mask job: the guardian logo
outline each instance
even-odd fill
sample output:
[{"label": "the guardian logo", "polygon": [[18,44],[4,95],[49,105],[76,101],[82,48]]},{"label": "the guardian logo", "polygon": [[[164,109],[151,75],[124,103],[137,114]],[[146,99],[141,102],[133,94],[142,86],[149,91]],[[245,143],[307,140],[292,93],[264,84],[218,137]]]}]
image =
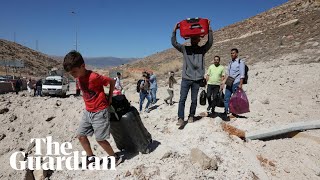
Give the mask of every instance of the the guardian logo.
[{"label": "the guardian logo", "polygon": [[[83,170],[87,169],[92,170],[116,170],[115,165],[115,158],[111,156],[99,158],[94,156],[95,160],[93,163],[87,164],[87,159],[85,151],[82,151],[80,156],[79,151],[72,151],[72,144],[69,142],[65,142],[60,145],[58,142],[53,142],[51,136],[44,138],[37,138],[31,139],[31,143],[35,142],[35,151],[34,156],[26,156],[25,152],[20,151],[13,153],[10,157],[10,165],[13,169],[18,170],[25,170],[26,168],[32,170]],[[17,157],[20,153],[25,159],[17,161]],[[46,153],[41,152],[41,149],[46,149]]]}]

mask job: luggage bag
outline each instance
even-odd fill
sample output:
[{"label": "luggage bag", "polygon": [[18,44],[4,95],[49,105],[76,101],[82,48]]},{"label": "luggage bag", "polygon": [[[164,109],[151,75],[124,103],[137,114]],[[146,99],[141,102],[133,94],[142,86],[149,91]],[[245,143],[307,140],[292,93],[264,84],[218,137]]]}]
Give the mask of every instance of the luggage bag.
[{"label": "luggage bag", "polygon": [[[120,150],[124,150],[129,152],[133,152],[150,153],[150,145],[152,142],[152,136],[145,127],[142,122],[139,113],[135,107],[130,106],[124,114],[124,109],[118,107],[111,115],[110,124],[110,131],[113,137],[117,147]],[[121,109],[121,113],[117,112],[117,109],[119,110]],[[117,114],[117,116],[113,115],[112,114]],[[119,95],[122,96],[126,97],[123,95]]]},{"label": "luggage bag", "polygon": [[185,38],[185,39],[197,36],[204,37],[208,32],[209,28],[208,19],[200,18],[189,18],[185,20],[184,20],[179,23],[180,33],[181,37]]}]

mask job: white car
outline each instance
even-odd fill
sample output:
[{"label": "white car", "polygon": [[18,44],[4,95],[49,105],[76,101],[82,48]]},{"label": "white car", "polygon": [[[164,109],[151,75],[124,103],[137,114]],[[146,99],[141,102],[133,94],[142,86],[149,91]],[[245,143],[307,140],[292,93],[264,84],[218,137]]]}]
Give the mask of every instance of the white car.
[{"label": "white car", "polygon": [[68,90],[69,92],[69,86],[68,79],[62,76],[49,76],[47,77],[46,77],[44,82],[42,85],[42,94],[45,96],[49,96],[53,95],[65,97],[67,92]]},{"label": "white car", "polygon": [[6,78],[2,77],[0,77],[0,82],[6,82]]}]

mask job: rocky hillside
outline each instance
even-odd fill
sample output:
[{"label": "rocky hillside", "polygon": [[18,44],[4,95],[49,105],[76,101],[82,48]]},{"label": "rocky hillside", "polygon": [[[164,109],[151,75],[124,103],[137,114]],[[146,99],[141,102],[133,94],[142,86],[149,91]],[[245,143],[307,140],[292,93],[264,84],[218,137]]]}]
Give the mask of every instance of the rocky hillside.
[{"label": "rocky hillside", "polygon": [[[230,57],[230,49],[235,47],[239,49],[241,57],[246,59],[248,64],[264,61],[269,61],[282,56],[292,53],[297,53],[300,57],[298,61],[292,63],[302,63],[319,62],[320,49],[319,51],[320,34],[319,30],[320,24],[320,0],[292,0],[286,3],[255,16],[213,32],[214,41],[214,45],[206,55],[206,65],[208,65],[215,55],[219,55],[222,59],[221,63],[225,65],[228,61]],[[171,70],[179,71],[181,67],[181,54],[173,48],[161,52],[147,57],[131,65],[124,66],[127,68],[132,68],[145,67],[158,71],[159,76]],[[170,38],[167,42],[170,43]]]},{"label": "rocky hillside", "polygon": [[[25,68],[24,68],[20,70],[22,75],[33,76],[40,76],[45,75],[48,71],[50,69],[54,67],[58,67],[62,64],[60,63],[59,63],[55,60],[51,58],[46,55],[26,47],[16,43],[1,39],[0,40],[0,61],[8,60],[6,61],[15,60],[23,60],[24,62]],[[5,68],[0,66],[0,75],[5,73]],[[11,70],[9,73],[11,74]]]},{"label": "rocky hillside", "polygon": [[[84,57],[84,59],[87,67],[88,66],[89,66],[93,68],[106,68],[110,67],[119,66],[125,64],[131,63],[139,58],[123,58],[113,57],[109,56],[111,57]],[[52,58],[57,60],[63,62],[64,57],[60,56],[51,56]]]}]

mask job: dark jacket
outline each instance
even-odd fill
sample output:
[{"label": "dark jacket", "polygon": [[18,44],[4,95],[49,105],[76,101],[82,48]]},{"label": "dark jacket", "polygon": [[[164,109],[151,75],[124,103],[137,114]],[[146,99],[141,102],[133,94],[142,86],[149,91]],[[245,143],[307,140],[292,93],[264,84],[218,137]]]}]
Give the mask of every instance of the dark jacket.
[{"label": "dark jacket", "polygon": [[22,85],[22,80],[21,79],[17,79],[15,83],[15,87],[18,88],[20,88]]},{"label": "dark jacket", "polygon": [[140,85],[140,92],[145,94],[149,92],[150,88],[150,82],[143,80]]},{"label": "dark jacket", "polygon": [[174,77],[172,76],[170,76],[169,79],[168,84],[170,89],[174,88],[173,87],[173,84],[177,83]]},{"label": "dark jacket", "polygon": [[36,86],[42,86],[42,80],[38,80],[36,83]]}]

